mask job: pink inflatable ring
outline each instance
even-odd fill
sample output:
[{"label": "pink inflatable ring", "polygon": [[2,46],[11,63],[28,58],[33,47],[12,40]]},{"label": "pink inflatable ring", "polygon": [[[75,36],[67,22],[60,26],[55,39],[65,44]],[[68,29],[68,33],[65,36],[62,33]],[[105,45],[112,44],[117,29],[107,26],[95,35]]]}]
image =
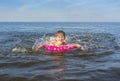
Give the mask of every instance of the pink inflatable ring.
[{"label": "pink inflatable ring", "polygon": [[50,45],[46,45],[44,46],[47,51],[54,52],[62,52],[74,50],[74,49],[78,47],[74,46],[69,46],[65,45],[61,46],[56,46]]}]

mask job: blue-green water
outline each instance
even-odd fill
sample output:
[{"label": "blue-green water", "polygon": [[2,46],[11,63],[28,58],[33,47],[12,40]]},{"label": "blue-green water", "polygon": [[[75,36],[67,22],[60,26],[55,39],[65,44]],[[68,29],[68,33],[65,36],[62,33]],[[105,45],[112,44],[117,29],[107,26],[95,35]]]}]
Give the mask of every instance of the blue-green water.
[{"label": "blue-green water", "polygon": [[[119,74],[120,76],[120,23],[116,22],[111,22],[107,23],[103,22],[80,22],[82,23],[74,22],[0,22],[0,75],[0,81],[119,81],[120,79]],[[88,50],[84,51],[76,50],[77,51],[68,52],[61,54],[48,54],[43,50],[39,52],[35,52],[31,51],[24,52],[23,49],[31,49],[34,44],[35,44],[36,40],[39,40],[39,42],[43,42],[47,40],[51,37],[54,37],[54,33],[58,30],[63,30],[66,32],[67,40],[68,42],[77,43],[81,44],[87,48]],[[20,50],[13,52],[12,50],[16,48],[19,48]]]}]

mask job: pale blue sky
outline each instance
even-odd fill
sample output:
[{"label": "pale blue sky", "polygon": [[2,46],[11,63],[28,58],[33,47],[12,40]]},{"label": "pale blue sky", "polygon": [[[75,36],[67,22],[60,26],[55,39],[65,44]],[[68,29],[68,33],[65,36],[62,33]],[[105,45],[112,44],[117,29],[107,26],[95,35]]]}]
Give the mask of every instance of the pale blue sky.
[{"label": "pale blue sky", "polygon": [[0,0],[0,21],[29,21],[46,22],[81,22],[120,22],[120,0]]}]

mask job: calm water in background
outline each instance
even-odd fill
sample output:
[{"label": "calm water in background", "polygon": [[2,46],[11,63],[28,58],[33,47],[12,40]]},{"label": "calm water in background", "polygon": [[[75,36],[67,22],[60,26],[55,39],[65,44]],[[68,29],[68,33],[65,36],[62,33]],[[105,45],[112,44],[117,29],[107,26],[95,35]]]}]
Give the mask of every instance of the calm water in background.
[{"label": "calm water in background", "polygon": [[[120,72],[120,23],[115,22],[117,23],[111,22],[107,23],[103,22],[99,23],[81,22],[83,23],[71,22],[53,22],[40,22],[0,22],[0,75],[0,81],[120,81],[120,76],[119,78]],[[89,50],[85,51],[75,50],[75,51],[63,53],[64,54],[48,54],[43,50],[40,52],[24,52],[23,48],[24,49],[28,49],[33,47],[32,46],[36,44],[36,40],[41,43],[47,41],[50,37],[54,37],[54,33],[58,30],[64,30],[66,33],[67,41],[71,43],[79,43],[86,47]],[[18,49],[18,50],[14,52],[12,50],[14,49]]]}]

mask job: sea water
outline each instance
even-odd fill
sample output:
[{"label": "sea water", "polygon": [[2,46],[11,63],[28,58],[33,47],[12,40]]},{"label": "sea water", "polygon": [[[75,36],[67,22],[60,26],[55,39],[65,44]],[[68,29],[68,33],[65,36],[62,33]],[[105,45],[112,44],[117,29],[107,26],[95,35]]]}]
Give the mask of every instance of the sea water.
[{"label": "sea water", "polygon": [[[120,76],[120,23],[118,22],[0,22],[0,81],[119,81],[120,79],[119,74]],[[48,54],[43,50],[39,52],[28,51],[28,49],[30,49],[35,45],[39,43],[40,44],[47,42],[54,37],[55,33],[59,30],[61,30],[65,31],[68,43],[78,43],[84,46],[87,50],[85,51],[76,50],[59,54]]]}]

